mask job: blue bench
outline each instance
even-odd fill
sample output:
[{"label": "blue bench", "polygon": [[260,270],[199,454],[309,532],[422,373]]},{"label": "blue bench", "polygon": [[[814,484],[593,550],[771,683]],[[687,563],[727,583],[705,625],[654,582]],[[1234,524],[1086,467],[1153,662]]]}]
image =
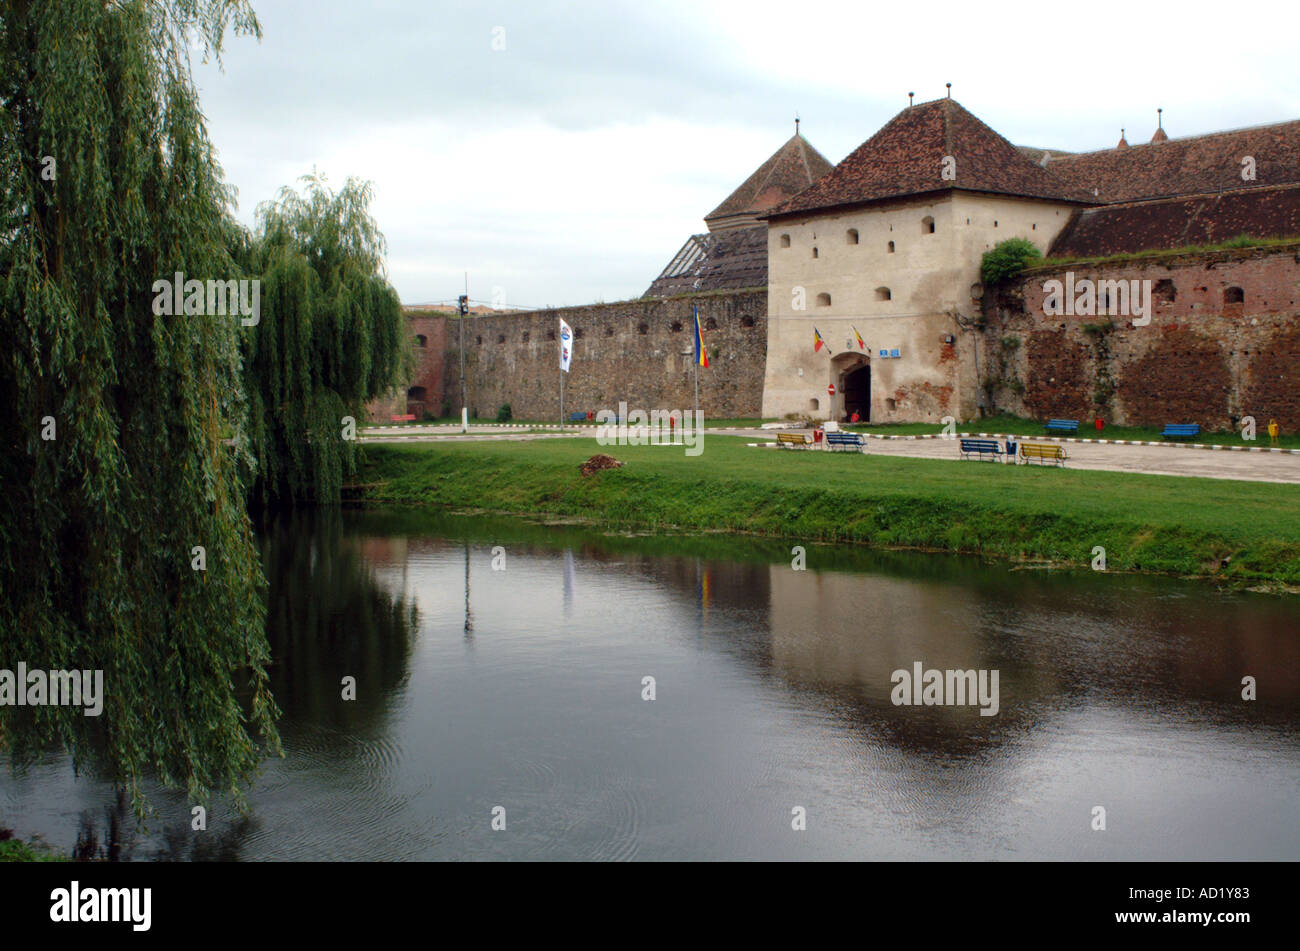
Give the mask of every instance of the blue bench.
[{"label": "blue bench", "polygon": [[1199,424],[1167,424],[1162,431],[1162,438],[1194,438],[1200,435],[1200,428]]},{"label": "blue bench", "polygon": [[572,412],[568,418],[570,422],[585,422],[587,419],[587,414],[582,412]]},{"label": "blue bench", "polygon": [[1052,419],[1045,424],[1045,428],[1050,432],[1057,432],[1073,434],[1077,433],[1078,425],[1078,420]]},{"label": "blue bench", "polygon": [[832,451],[843,451],[866,452],[866,445],[864,437],[858,433],[839,431],[825,432],[825,439],[828,449]]},{"label": "blue bench", "polygon": [[1004,454],[1002,447],[996,440],[988,439],[973,439],[961,438],[959,445],[961,458],[969,458],[975,456],[980,458],[989,457],[996,460],[1001,458]]}]

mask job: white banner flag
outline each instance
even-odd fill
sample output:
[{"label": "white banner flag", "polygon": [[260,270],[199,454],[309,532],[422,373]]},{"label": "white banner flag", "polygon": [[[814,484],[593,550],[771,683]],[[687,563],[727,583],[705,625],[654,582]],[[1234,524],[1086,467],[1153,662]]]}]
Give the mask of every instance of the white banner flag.
[{"label": "white banner flag", "polygon": [[569,372],[572,353],[572,332],[570,327],[560,318],[560,367],[565,373]]}]

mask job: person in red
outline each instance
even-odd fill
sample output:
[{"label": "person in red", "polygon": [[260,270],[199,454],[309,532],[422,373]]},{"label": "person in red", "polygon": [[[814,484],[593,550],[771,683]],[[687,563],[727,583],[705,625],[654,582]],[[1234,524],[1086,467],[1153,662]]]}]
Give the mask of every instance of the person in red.
[{"label": "person in red", "polygon": [[852,414],[850,418],[850,422],[854,424],[859,423],[861,420],[859,412],[855,410]]}]

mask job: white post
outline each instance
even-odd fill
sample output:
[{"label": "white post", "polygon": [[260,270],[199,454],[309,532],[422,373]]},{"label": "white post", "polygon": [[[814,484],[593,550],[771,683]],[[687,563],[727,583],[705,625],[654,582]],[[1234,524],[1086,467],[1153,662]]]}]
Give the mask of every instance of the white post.
[{"label": "white post", "polygon": [[467,433],[468,417],[468,412],[466,407],[462,407],[462,433]]}]

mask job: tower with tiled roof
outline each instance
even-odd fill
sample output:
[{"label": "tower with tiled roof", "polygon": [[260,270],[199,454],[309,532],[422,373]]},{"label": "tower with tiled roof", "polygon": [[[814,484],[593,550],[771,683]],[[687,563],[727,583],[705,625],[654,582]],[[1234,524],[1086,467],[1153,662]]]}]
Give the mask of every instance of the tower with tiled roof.
[{"label": "tower with tiled roof", "polygon": [[797,195],[830,171],[833,166],[799,133],[796,120],[796,133],[764,162],[720,204],[704,218],[709,233],[692,235],[647,290],[642,297],[665,297],[692,293],[765,287],[767,282],[767,251],[766,226],[759,216]]},{"label": "tower with tiled roof", "polygon": [[833,166],[796,130],[796,134],[771,156],[725,200],[704,219],[711,232],[741,227],[753,227],[763,224],[758,217],[799,194],[832,170]]},{"label": "tower with tiled roof", "polygon": [[[780,417],[794,412],[818,418],[940,422],[947,415],[965,419],[977,414],[979,395],[973,326],[980,309],[979,267],[983,253],[1007,238],[1024,237],[1045,251],[1075,209],[1093,204],[1096,198],[1019,149],[950,98],[906,107],[820,180],[768,212],[768,348],[763,415]],[[814,327],[827,344],[814,350]]]}]

